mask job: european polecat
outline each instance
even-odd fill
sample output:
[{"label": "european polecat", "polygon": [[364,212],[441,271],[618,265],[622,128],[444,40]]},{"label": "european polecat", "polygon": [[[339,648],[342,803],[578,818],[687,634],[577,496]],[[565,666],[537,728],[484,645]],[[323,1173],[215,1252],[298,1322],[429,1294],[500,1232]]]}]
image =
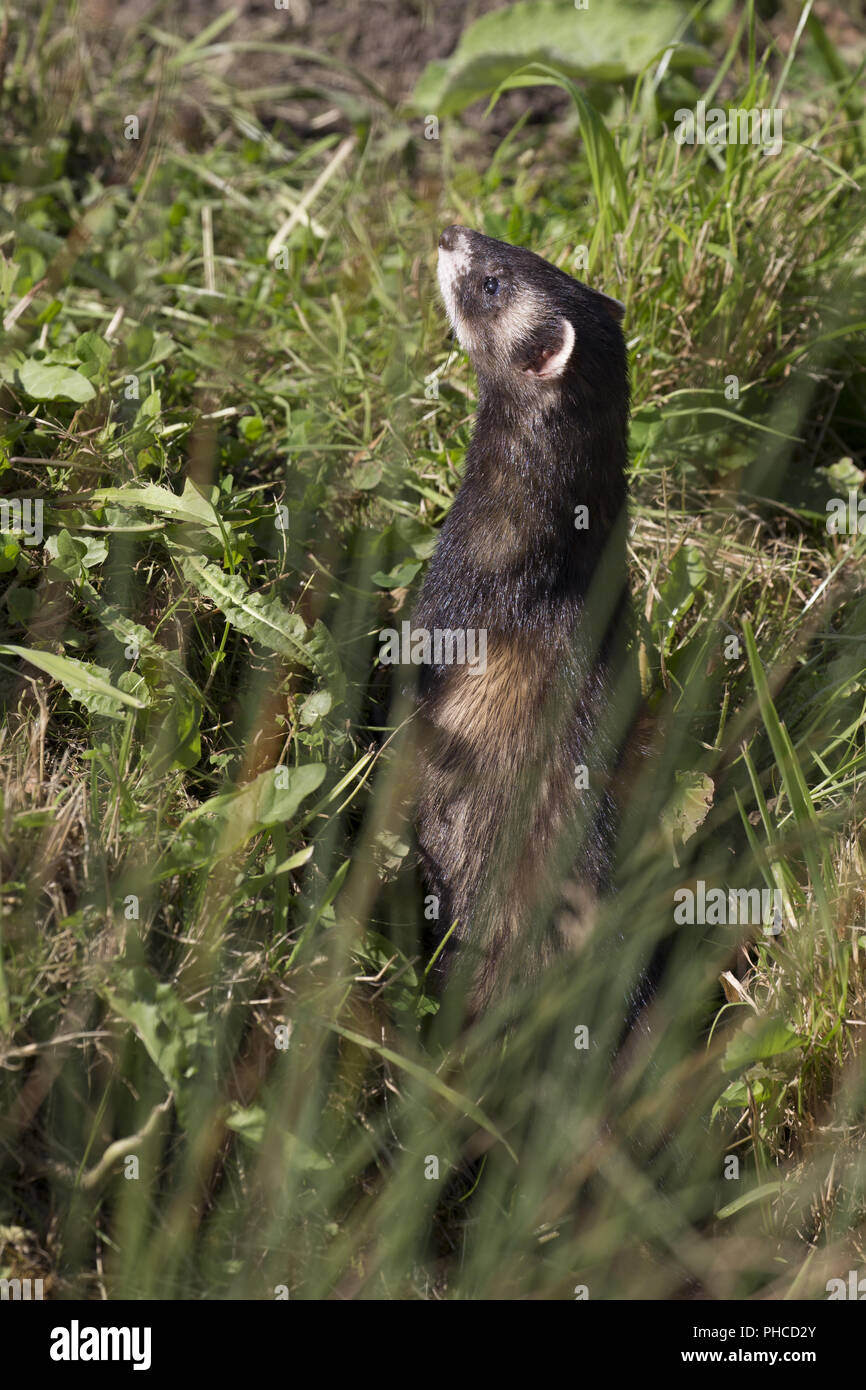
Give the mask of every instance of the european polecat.
[{"label": "european polecat", "polygon": [[629,390],[622,306],[531,253],[459,226],[449,226],[439,238],[438,278],[448,317],[478,376],[478,410],[462,484],[446,520],[413,617],[413,631],[486,634],[486,660],[458,665],[436,650],[421,674],[421,752],[417,833],[423,873],[438,902],[439,933],[458,923],[443,958],[453,965],[453,946],[470,968],[472,1012],[485,1006],[514,969],[524,972],[547,960],[563,941],[555,909],[563,881],[577,882],[590,900],[610,879],[616,816],[609,782],[620,751],[606,715],[613,703],[613,674],[628,609],[626,562],[626,467]]}]

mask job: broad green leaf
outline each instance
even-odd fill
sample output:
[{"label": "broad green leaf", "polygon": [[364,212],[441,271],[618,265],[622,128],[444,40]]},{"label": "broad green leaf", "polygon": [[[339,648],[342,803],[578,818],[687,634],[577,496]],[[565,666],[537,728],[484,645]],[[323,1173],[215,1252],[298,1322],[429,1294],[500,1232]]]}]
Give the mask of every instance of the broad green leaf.
[{"label": "broad green leaf", "polygon": [[131,660],[143,657],[156,664],[163,678],[175,686],[182,688],[190,695],[198,695],[197,686],[179,664],[174,655],[157,641],[146,627],[131,620],[118,609],[104,600],[95,588],[84,579],[79,585],[78,592],[89,608],[109,632],[129,651]]},{"label": "broad green leaf", "polygon": [[[592,3],[584,10],[577,10],[572,0],[525,0],[483,16],[467,27],[449,60],[430,62],[420,77],[410,100],[414,111],[445,116],[455,114],[477,99],[494,91],[516,68],[532,63],[550,63],[569,76],[616,84],[634,76],[677,40],[683,29],[683,10],[669,0],[659,0],[651,5],[622,1],[616,5]],[[688,67],[708,58],[702,49],[678,43],[669,62],[672,68]]]},{"label": "broad green leaf", "polygon": [[45,544],[45,550],[52,562],[51,569],[57,571],[66,578],[76,579],[88,569],[97,567],[103,563],[108,553],[108,543],[103,537],[85,536],[73,536],[68,530],[64,529],[49,537]]},{"label": "broad green leaf", "polygon": [[18,378],[25,393],[34,400],[43,401],[63,400],[81,404],[94,399],[96,391],[86,376],[70,367],[52,364],[31,359],[21,365],[18,372]]},{"label": "broad green leaf", "polygon": [[684,843],[692,836],[704,821],[712,804],[715,787],[713,781],[707,774],[676,772],[676,789],[663,814],[663,822],[668,831]]},{"label": "broad green leaf", "polygon": [[176,657],[156,640],[147,628],[134,622],[105,600],[86,579],[79,582],[78,593],[92,613],[123,647],[126,658],[139,666],[142,677],[151,693],[147,740],[152,766],[170,765],[189,769],[197,764],[201,756],[200,731],[203,702],[195,683],[178,663]]},{"label": "broad green leaf", "polygon": [[262,437],[265,431],[265,422],[260,415],[244,416],[239,420],[239,431],[248,443],[255,443]]},{"label": "broad green leaf", "polygon": [[378,586],[389,590],[408,586],[421,569],[421,562],[410,561],[396,567],[387,573],[378,571],[371,575],[372,582]]},{"label": "broad green leaf", "polygon": [[73,658],[27,648],[12,644],[0,645],[0,653],[19,657],[61,683],[72,698],[82,703],[91,713],[120,717],[119,705],[138,709],[146,709],[146,702],[123,691],[111,684],[106,669]]},{"label": "broad green leaf", "polygon": [[[254,1149],[259,1149],[264,1139],[268,1116],[263,1106],[255,1105],[245,1108],[235,1103],[225,1121],[226,1127],[235,1132]],[[333,1166],[333,1160],[302,1142],[293,1134],[284,1133],[284,1161],[286,1166],[302,1170],[324,1170]]]},{"label": "broad green leaf", "polygon": [[277,597],[258,594],[249,589],[240,576],[226,574],[216,566],[196,556],[183,556],[180,566],[188,582],[217,606],[229,623],[263,646],[318,672],[327,683],[335,704],[342,699],[345,687],[343,673],[336,650],[327,628],[319,621],[309,631],[301,616],[288,610]]},{"label": "broad green leaf", "polygon": [[283,766],[265,771],[250,783],[234,791],[212,797],[184,817],[171,850],[171,865],[187,868],[231,855],[262,830],[285,824],[293,819],[302,801],[320,786],[325,777],[326,767],[321,762],[296,766]]},{"label": "broad green leaf", "polygon": [[725,1089],[714,1105],[711,1118],[715,1118],[719,1111],[726,1109],[741,1109],[749,1105],[751,1099],[758,1104],[764,1104],[770,1097],[771,1091],[767,1082],[759,1077],[747,1083],[743,1081],[734,1082]]},{"label": "broad green leaf", "polygon": [[78,336],[75,342],[75,351],[82,362],[89,361],[97,363],[100,368],[104,367],[110,362],[112,354],[112,347],[104,338],[92,331],[87,331]]},{"label": "broad green leaf", "polygon": [[16,568],[18,557],[21,549],[17,541],[12,536],[1,536],[0,541],[0,573],[6,573]]},{"label": "broad green leaf", "polygon": [[723,1068],[729,1071],[738,1071],[755,1063],[804,1046],[804,1040],[788,1026],[777,1019],[751,1020],[729,1043],[724,1055]]},{"label": "broad green leaf", "polygon": [[329,714],[333,705],[333,701],[330,691],[326,689],[313,691],[303,702],[299,712],[299,721],[303,726],[308,727],[312,726]]},{"label": "broad green leaf", "polygon": [[[142,401],[136,414],[135,421],[136,427],[145,426],[152,422],[158,421],[162,413],[161,393],[158,389],[150,392]],[[191,485],[187,479],[185,485],[185,493]]]},{"label": "broad green leaf", "polygon": [[245,1108],[235,1103],[225,1121],[226,1127],[237,1133],[254,1148],[259,1148],[264,1138],[267,1117],[264,1108],[258,1105]]},{"label": "broad green leaf", "polygon": [[695,547],[684,545],[677,550],[671,562],[668,575],[660,590],[659,601],[653,612],[653,629],[663,637],[665,654],[669,653],[674,641],[679,622],[691,607],[699,590],[704,586],[706,579],[706,570],[700,553]]},{"label": "broad green leaf", "polygon": [[358,490],[369,491],[375,488],[381,480],[384,472],[384,464],[379,460],[371,460],[356,469],[352,476],[352,483]]},{"label": "broad green leaf", "polygon": [[169,983],[159,981],[143,966],[118,972],[113,984],[102,991],[114,1012],[134,1028],[151,1058],[175,1096],[179,1118],[185,1126],[191,1119],[192,1084],[212,1063],[214,1042],[213,1025],[205,1013],[193,1014],[177,996]]},{"label": "broad green leaf", "polygon": [[187,478],[182,495],[178,496],[166,488],[152,483],[143,486],[111,487],[96,490],[92,495],[94,501],[110,503],[125,507],[143,509],[164,515],[178,521],[192,523],[217,530],[221,534],[217,515],[211,502],[198,491]]}]

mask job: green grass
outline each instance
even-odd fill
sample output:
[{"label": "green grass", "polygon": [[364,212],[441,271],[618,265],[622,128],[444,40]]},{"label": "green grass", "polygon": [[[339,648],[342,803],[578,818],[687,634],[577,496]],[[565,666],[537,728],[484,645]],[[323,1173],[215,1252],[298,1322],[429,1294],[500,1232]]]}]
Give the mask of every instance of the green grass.
[{"label": "green grass", "polygon": [[[361,84],[342,133],[303,138],[268,116],[268,99],[232,84],[221,65],[232,27],[173,41],[162,16],[128,33],[109,64],[75,10],[52,4],[37,23],[19,6],[6,48],[0,200],[0,467],[3,496],[44,500],[44,544],[2,537],[0,928],[0,1273],[45,1273],[53,1296],[244,1297],[510,1298],[615,1297],[824,1297],[826,1281],[864,1264],[866,615],[863,535],[828,535],[826,501],[863,487],[866,383],[865,128],[855,73],[811,14],[788,63],[746,7],[737,30],[704,32],[717,59],[711,86],[651,67],[599,117],[578,100],[556,126],[519,125],[498,147],[450,117],[436,140]],[[631,564],[642,675],[659,730],[657,756],[634,789],[623,837],[622,885],[584,950],[458,1037],[451,1002],[432,999],[417,933],[423,910],[405,821],[409,715],[376,667],[378,630],[402,619],[456,489],[473,414],[474,376],[447,339],[434,285],[437,231],[454,219],[532,248],[568,269],[585,244],[590,282],[624,300],[633,379]],[[701,96],[743,107],[785,104],[785,145],[772,158],[749,146],[679,148],[660,123]],[[778,937],[722,925],[674,929],[674,891],[695,884],[781,890],[788,926]],[[661,942],[671,954],[649,1036],[635,1036],[611,1071],[625,989]],[[139,140],[124,139],[125,118],[139,112]]]}]

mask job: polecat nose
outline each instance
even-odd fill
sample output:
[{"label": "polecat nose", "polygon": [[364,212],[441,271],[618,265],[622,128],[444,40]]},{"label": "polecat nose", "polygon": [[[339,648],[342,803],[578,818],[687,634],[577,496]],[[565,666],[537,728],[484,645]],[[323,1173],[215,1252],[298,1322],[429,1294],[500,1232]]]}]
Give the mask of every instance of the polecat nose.
[{"label": "polecat nose", "polygon": [[451,225],[445,229],[440,236],[438,244],[440,248],[446,251],[451,251],[455,249],[462,229],[457,225]]}]

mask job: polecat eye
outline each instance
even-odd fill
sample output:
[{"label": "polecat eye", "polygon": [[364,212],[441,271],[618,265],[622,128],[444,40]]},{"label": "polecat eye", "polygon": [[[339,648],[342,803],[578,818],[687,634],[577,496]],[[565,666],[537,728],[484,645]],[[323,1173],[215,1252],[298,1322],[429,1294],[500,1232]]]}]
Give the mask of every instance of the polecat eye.
[{"label": "polecat eye", "polygon": [[483,283],[483,289],[486,294],[493,296],[498,292],[499,286],[499,281],[494,277],[487,277]]}]

